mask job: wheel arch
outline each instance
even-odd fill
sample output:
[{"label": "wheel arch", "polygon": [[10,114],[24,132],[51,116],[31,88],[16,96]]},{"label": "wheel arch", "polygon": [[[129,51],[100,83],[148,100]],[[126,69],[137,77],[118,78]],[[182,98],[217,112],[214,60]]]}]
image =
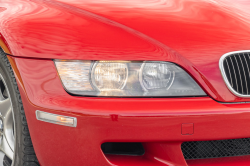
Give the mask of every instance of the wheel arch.
[{"label": "wheel arch", "polygon": [[8,54],[12,55],[11,50],[7,42],[2,34],[0,32],[0,49],[1,49],[7,54]]}]

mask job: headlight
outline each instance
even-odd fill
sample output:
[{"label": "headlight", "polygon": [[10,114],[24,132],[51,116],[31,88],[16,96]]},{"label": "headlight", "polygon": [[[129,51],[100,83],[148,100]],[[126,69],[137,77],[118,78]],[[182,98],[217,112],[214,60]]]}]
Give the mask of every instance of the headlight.
[{"label": "headlight", "polygon": [[125,87],[128,77],[128,68],[127,63],[113,62],[109,62],[102,61],[94,63],[94,65],[91,72],[91,80],[95,88],[96,89],[100,91],[117,90],[123,89]]},{"label": "headlight", "polygon": [[77,61],[55,60],[55,64],[62,82],[66,91],[72,94],[88,96],[113,96],[142,97],[146,96],[150,97],[177,96],[204,96],[206,95],[196,82],[182,69],[178,66],[172,63],[168,62],[148,61],[144,62],[134,61]]}]

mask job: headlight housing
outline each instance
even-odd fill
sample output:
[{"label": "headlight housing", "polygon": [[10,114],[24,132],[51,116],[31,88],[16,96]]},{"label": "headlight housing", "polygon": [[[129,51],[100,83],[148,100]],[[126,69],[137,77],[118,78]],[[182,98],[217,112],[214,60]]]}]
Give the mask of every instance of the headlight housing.
[{"label": "headlight housing", "polygon": [[179,96],[205,96],[206,94],[192,78],[181,68],[175,64],[170,62],[148,61],[77,61],[59,60],[55,60],[55,64],[63,85],[66,91],[72,94],[87,96],[107,96],[130,97],[156,97]]}]

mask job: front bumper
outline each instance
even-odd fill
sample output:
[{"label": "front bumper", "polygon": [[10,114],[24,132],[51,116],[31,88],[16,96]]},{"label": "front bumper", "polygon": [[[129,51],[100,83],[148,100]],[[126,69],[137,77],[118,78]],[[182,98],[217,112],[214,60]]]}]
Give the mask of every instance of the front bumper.
[{"label": "front bumper", "polygon": [[[250,104],[222,104],[215,101],[209,97],[191,98],[104,98],[79,97],[72,96],[65,92],[56,71],[53,61],[49,60],[42,60],[8,57],[14,70],[17,81],[22,98],[33,144],[39,161],[42,166],[81,165],[119,165],[178,165],[182,166],[189,165],[216,165],[224,164],[231,160],[231,164],[240,162],[246,165],[250,164],[249,158],[229,158],[218,162],[214,159],[193,161],[185,161],[181,149],[181,143],[188,141],[215,140],[223,139],[246,138],[250,137]],[[101,144],[105,142],[142,142],[145,149],[145,154],[139,157],[119,156],[105,156],[101,149]],[[35,110],[37,110],[73,117],[77,117],[77,127],[75,128],[57,125],[36,120]],[[193,132],[186,135],[183,131],[183,125],[188,124],[193,124]]]}]

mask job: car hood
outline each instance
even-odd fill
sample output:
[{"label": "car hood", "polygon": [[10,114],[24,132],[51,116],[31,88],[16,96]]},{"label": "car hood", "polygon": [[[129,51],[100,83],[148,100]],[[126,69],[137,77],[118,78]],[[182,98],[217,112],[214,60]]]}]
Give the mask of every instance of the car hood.
[{"label": "car hood", "polygon": [[204,78],[211,90],[215,94],[214,99],[221,101],[244,101],[249,99],[241,99],[236,97],[229,92],[222,78],[219,68],[219,60],[222,55],[229,52],[241,50],[250,50],[250,2],[246,0],[241,0],[237,1],[233,0],[150,0],[99,0],[95,1],[83,0],[57,0],[59,1],[91,12],[109,19],[146,35],[158,41],[176,52],[192,64]]},{"label": "car hood", "polygon": [[[147,0],[54,0],[42,1],[40,5],[34,4],[29,11],[21,14],[23,19],[9,22],[8,26],[13,28],[9,32],[5,31],[3,33],[16,35],[11,37],[7,37],[7,41],[18,40],[19,44],[18,51],[12,53],[19,56],[59,59],[87,59],[98,60],[102,59],[111,60],[146,60],[169,61],[175,62],[187,70],[202,87],[206,93],[217,101],[226,102],[239,102],[250,101],[250,98],[238,98],[229,91],[224,82],[219,69],[219,60],[222,55],[229,52],[243,50],[249,50],[250,44],[250,2],[245,0]],[[17,34],[15,27],[22,27],[22,31]],[[22,2],[23,5],[29,2],[26,0],[17,0]],[[43,43],[42,46],[35,45],[32,43]],[[26,10],[29,8],[26,4]],[[13,4],[11,9],[14,10]]]}]

